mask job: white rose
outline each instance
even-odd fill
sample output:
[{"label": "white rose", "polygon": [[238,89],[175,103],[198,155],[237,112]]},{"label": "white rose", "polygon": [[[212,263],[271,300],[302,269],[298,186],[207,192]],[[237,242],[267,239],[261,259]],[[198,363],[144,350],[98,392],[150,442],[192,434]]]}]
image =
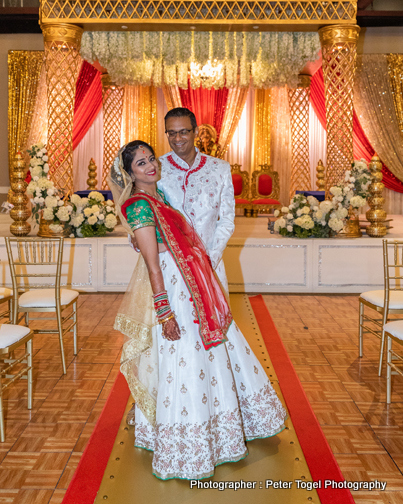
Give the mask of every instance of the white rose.
[{"label": "white rose", "polygon": [[289,212],[289,208],[284,206],[285,207],[282,207],[281,211],[284,215],[285,214]]},{"label": "white rose", "polygon": [[58,200],[57,205],[61,207],[62,206],[64,205],[64,201],[62,200]]},{"label": "white rose", "polygon": [[336,232],[339,232],[343,227],[343,221],[339,219],[335,218],[333,218],[329,220],[328,224],[331,229]]},{"label": "white rose", "polygon": [[40,179],[39,178],[38,176],[33,176],[35,177],[32,177],[35,182],[36,182]]},{"label": "white rose", "polygon": [[105,220],[105,226],[109,229],[113,229],[117,224],[117,218],[112,214],[108,214]]},{"label": "white rose", "polygon": [[48,156],[47,155],[43,155],[42,160],[43,158],[43,161],[47,162],[48,160]]},{"label": "white rose", "polygon": [[353,196],[350,201],[351,206],[355,208],[358,208],[362,207],[366,205],[366,200],[360,196]]},{"label": "white rose", "polygon": [[294,231],[293,230],[293,226],[292,225],[288,225],[287,227],[287,231],[290,232]]},{"label": "white rose", "polygon": [[61,233],[63,230],[64,229],[62,225],[50,224],[49,227],[54,233]]},{"label": "white rose", "polygon": [[297,213],[297,216],[301,216],[302,214],[302,209],[298,209],[296,213]]},{"label": "white rose", "polygon": [[317,210],[314,214],[314,218],[319,221],[321,221],[323,218],[323,212],[321,210]]},{"label": "white rose", "polygon": [[322,212],[327,213],[333,208],[333,204],[331,201],[327,200],[320,202],[319,207]]},{"label": "white rose", "polygon": [[288,210],[290,210],[294,209],[294,205],[292,204],[290,204],[288,208],[290,209]]},{"label": "white rose", "polygon": [[93,215],[88,218],[88,224],[92,225],[96,224],[97,220],[97,217]]},{"label": "white rose", "polygon": [[71,224],[75,227],[80,227],[84,220],[84,216],[81,212],[80,214],[73,216],[71,220]]},{"label": "white rose", "polygon": [[84,214],[87,218],[88,217],[92,214],[92,210],[91,207],[88,207],[84,209]]},{"label": "white rose", "polygon": [[293,219],[293,214],[292,213],[288,213],[286,217],[287,217],[288,221],[289,220]]},{"label": "white rose", "polygon": [[58,206],[58,201],[56,197],[52,196],[47,196],[45,199],[45,203],[47,207],[52,208]]},{"label": "white rose", "polygon": [[53,220],[54,218],[53,208],[48,207],[43,210],[43,218],[46,220]]},{"label": "white rose", "polygon": [[60,207],[56,214],[57,217],[60,221],[65,222],[69,221],[70,217],[70,215],[66,207],[65,206],[61,206],[63,207]]},{"label": "white rose", "polygon": [[82,204],[82,201],[80,196],[76,194],[73,194],[70,199],[71,203],[78,207]]},{"label": "white rose", "polygon": [[307,197],[308,203],[309,203],[311,207],[315,207],[318,206],[319,202],[314,196],[309,196]]},{"label": "white rose", "polygon": [[106,203],[107,206],[113,206],[114,204],[112,200],[107,200]]},{"label": "white rose", "polygon": [[89,199],[93,199],[100,202],[106,201],[105,200],[104,196],[100,193],[96,191],[93,191],[89,193],[88,197]]},{"label": "white rose", "polygon": [[338,219],[342,219],[346,218],[348,214],[348,210],[347,209],[343,207],[339,207],[336,211],[336,216]]},{"label": "white rose", "polygon": [[305,214],[309,214],[310,212],[310,207],[306,206],[305,205],[302,209],[302,213]]},{"label": "white rose", "polygon": [[329,190],[331,194],[337,197],[341,195],[342,193],[342,189],[340,187],[335,186],[331,187],[330,190]]},{"label": "white rose", "polygon": [[43,167],[43,171],[46,173],[50,172],[49,171],[49,167],[48,163],[45,163]]},{"label": "white rose", "polygon": [[274,216],[277,217],[280,215],[280,212],[277,208],[274,212]]},{"label": "white rose", "polygon": [[105,216],[102,214],[101,213],[98,217],[99,220],[102,221],[105,219]]},{"label": "white rose", "polygon": [[36,157],[41,158],[43,157],[43,153],[42,151],[38,151],[36,154]]}]

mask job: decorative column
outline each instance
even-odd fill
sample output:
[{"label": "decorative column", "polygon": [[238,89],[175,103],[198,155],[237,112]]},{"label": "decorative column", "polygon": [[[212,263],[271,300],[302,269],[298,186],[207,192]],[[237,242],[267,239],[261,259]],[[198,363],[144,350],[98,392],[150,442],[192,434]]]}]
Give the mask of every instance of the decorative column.
[{"label": "decorative column", "polygon": [[101,189],[106,189],[108,188],[106,179],[109,173],[115,157],[121,145],[121,131],[124,91],[124,87],[118,86],[112,82],[108,74],[104,74],[102,78],[103,104],[103,129],[104,147],[103,158],[102,181]]},{"label": "decorative column", "polygon": [[311,76],[300,74],[297,88],[288,88],[288,96],[290,112],[291,126],[292,154],[292,159],[290,189],[290,199],[294,196],[296,190],[311,190],[311,180],[309,160],[309,109],[310,87]]},{"label": "decorative column", "polygon": [[83,29],[78,26],[61,23],[50,23],[41,25],[44,38],[47,87],[48,119],[48,139],[47,146],[49,161],[49,175],[56,187],[62,189],[68,194],[73,192],[73,146],[72,141],[74,106],[76,87],[76,82],[81,62],[79,53]]},{"label": "decorative column", "polygon": [[10,212],[10,216],[15,221],[10,225],[10,230],[13,235],[18,237],[27,236],[31,229],[31,225],[27,222],[26,222],[31,213],[27,207],[28,199],[26,195],[27,184],[25,181],[25,162],[21,153],[17,152],[13,162],[13,168],[11,174],[11,189],[13,193],[11,200],[13,207]]},{"label": "decorative column", "polygon": [[368,202],[370,209],[366,212],[366,216],[370,224],[366,229],[367,236],[376,237],[384,237],[387,233],[387,229],[384,223],[387,216],[387,214],[383,207],[385,200],[382,193],[383,193],[384,185],[382,182],[383,175],[382,174],[382,163],[376,153],[372,158],[369,164],[369,168],[372,174],[372,182],[368,188],[370,195]]},{"label": "decorative column", "polygon": [[340,182],[344,177],[345,171],[350,168],[353,160],[353,88],[356,63],[356,47],[360,28],[356,25],[333,26],[322,27],[319,31],[322,49],[322,64],[324,77],[326,105],[327,141],[327,157],[326,188],[327,196],[330,187]]}]

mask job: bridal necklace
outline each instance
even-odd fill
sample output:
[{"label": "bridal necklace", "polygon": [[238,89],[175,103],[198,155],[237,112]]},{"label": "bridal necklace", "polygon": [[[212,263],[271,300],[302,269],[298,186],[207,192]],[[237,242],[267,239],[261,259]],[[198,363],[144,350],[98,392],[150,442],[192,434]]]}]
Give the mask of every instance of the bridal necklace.
[{"label": "bridal necklace", "polygon": [[146,194],[160,201],[162,201],[162,200],[161,196],[157,193],[158,194],[154,195],[142,189],[137,189],[138,191]]}]

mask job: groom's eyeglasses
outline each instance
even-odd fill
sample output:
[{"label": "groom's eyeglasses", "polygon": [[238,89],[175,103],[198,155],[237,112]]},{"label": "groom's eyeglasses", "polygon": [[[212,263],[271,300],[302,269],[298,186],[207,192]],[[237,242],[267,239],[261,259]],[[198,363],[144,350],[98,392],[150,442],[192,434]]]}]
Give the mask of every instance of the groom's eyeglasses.
[{"label": "groom's eyeglasses", "polygon": [[179,135],[179,137],[184,138],[188,137],[191,131],[194,131],[194,128],[190,129],[183,129],[179,131],[172,131],[174,130],[165,131],[169,139],[173,139],[176,138],[177,135]]}]

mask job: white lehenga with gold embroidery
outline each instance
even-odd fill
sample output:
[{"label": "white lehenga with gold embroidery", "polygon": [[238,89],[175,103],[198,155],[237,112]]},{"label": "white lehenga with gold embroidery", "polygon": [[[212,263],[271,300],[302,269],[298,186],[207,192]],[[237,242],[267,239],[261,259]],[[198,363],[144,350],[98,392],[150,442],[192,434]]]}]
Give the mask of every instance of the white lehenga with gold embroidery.
[{"label": "white lehenga with gold embroidery", "polygon": [[194,322],[196,316],[187,287],[174,260],[169,253],[160,253],[160,263],[171,306],[176,315],[181,331],[181,340],[172,342],[162,338],[161,325],[153,328],[153,351],[147,350],[142,354],[139,367],[142,383],[147,383],[147,374],[152,374],[156,366],[158,370],[158,388],[152,392],[156,400],[156,424],[152,426],[137,406],[135,414],[135,446],[153,451],[153,473],[158,477],[164,479],[176,478],[199,479],[211,476],[217,464],[243,459],[248,452],[244,441],[272,436],[283,430],[286,412],[273,389],[262,367],[234,322],[227,334],[228,342],[206,351],[203,346],[199,334],[199,325]]}]

